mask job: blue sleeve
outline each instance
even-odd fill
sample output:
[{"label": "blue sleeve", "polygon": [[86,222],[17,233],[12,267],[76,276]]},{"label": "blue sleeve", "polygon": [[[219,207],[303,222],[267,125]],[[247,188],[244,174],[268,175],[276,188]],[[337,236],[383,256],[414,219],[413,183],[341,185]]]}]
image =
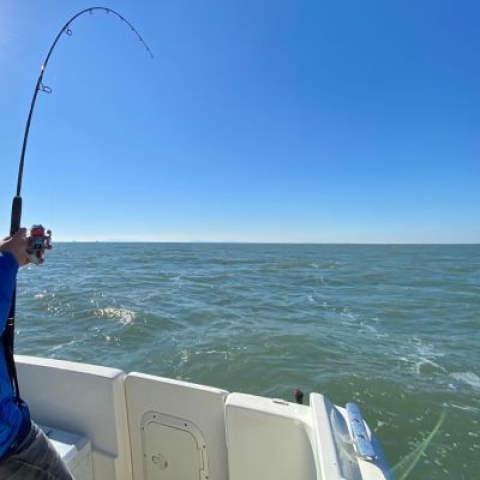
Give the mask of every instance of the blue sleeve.
[{"label": "blue sleeve", "polygon": [[0,334],[2,334],[5,328],[12,302],[13,290],[14,290],[16,275],[18,271],[18,264],[14,256],[8,252],[0,252]]}]

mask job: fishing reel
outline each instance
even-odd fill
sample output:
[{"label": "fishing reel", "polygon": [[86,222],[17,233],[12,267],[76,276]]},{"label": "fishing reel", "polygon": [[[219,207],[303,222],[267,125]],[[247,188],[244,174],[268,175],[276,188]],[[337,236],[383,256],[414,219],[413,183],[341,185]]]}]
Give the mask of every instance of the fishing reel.
[{"label": "fishing reel", "polygon": [[31,262],[38,265],[44,263],[44,256],[45,250],[49,250],[53,248],[51,244],[51,230],[46,230],[41,224],[37,224],[32,226],[27,236],[27,253],[29,258]]}]

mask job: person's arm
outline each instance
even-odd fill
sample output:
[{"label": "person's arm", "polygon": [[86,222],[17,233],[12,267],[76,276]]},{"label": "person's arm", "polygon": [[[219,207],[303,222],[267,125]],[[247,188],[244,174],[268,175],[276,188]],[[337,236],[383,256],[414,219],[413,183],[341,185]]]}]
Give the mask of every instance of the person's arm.
[{"label": "person's arm", "polygon": [[0,252],[0,335],[4,331],[12,303],[12,299],[16,276],[18,269],[18,263],[13,254],[7,251]]},{"label": "person's arm", "polygon": [[20,228],[15,234],[0,243],[0,335],[4,331],[12,303],[12,299],[16,277],[19,267],[25,265],[29,262],[26,250],[26,228]]}]

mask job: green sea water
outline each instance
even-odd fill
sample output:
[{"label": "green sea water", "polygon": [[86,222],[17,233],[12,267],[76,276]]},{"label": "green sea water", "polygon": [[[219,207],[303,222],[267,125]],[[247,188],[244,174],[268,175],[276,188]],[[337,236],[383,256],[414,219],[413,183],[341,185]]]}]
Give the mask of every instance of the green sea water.
[{"label": "green sea water", "polygon": [[242,392],[293,400],[293,388],[323,393],[340,406],[352,400],[358,403],[370,427],[376,432],[392,467],[423,444],[416,466],[408,474],[408,479],[480,479],[480,245],[321,245],[106,243],[60,243],[48,254],[45,266],[23,268],[18,277],[16,353],[86,362],[181,379]]}]

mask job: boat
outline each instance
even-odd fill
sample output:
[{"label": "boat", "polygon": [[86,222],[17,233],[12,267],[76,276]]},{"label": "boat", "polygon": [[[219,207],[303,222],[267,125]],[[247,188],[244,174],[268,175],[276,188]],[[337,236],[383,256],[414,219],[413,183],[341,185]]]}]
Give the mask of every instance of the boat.
[{"label": "boat", "polygon": [[292,401],[227,391],[218,388],[135,372],[127,373],[119,369],[54,359],[15,355],[22,397],[28,402],[34,420],[41,426],[77,480],[389,480],[393,478],[379,442],[363,418],[358,405],[350,403],[343,407],[334,404],[320,393],[310,393],[308,405]]}]

